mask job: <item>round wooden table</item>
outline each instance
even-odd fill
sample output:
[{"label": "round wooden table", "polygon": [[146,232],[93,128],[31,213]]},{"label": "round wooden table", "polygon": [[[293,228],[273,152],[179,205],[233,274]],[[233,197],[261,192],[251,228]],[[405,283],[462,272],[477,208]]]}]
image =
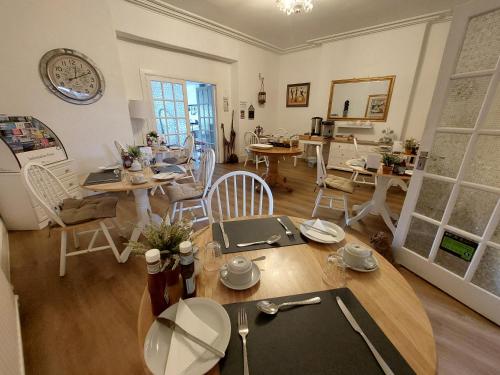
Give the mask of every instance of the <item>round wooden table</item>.
[{"label": "round wooden table", "polygon": [[[435,341],[430,323],[424,308],[411,287],[397,270],[384,258],[374,251],[380,266],[376,272],[363,273],[347,270],[347,286],[356,296],[363,306],[417,374],[435,374],[437,365]],[[323,282],[321,275],[321,264],[326,261],[327,254],[338,249],[348,242],[363,243],[352,235],[346,234],[345,240],[338,244],[327,245],[310,242],[306,244],[279,248],[258,250],[224,255],[225,261],[239,254],[252,258],[265,255],[267,259],[257,262],[262,271],[260,282],[250,289],[243,291],[231,290],[222,285],[218,278],[218,272],[209,272],[202,270],[197,279],[197,296],[211,298],[222,304],[258,300],[326,290],[333,288]],[[139,345],[142,356],[145,337],[154,319],[151,311],[149,295],[146,287],[141,300],[138,317],[138,331]],[[203,263],[203,249],[205,244],[212,239],[211,227],[205,227],[194,235],[194,242],[200,246],[201,251],[200,258]],[[291,218],[296,226],[305,219]],[[219,374],[218,365],[208,374]],[[180,291],[174,290],[172,294],[179,295]]]},{"label": "round wooden table", "polygon": [[[158,186],[168,184],[175,180],[182,178],[186,176],[186,172],[184,168],[180,167],[184,173],[180,173],[173,179],[162,181],[152,179],[153,173],[150,168],[145,168],[144,170],[136,172],[122,171],[122,180],[117,182],[89,185],[83,185],[87,176],[81,179],[80,186],[85,189],[98,192],[121,192],[132,191],[134,196],[137,218],[137,224],[131,234],[130,241],[138,241],[143,228],[152,221],[155,222],[161,222],[162,218],[158,215],[153,213],[151,207],[149,199],[148,190]],[[128,181],[127,174],[131,176],[140,174],[144,175],[146,182],[141,184],[132,184]],[[132,250],[128,245],[120,256],[122,262],[126,262]]]},{"label": "round wooden table", "polygon": [[250,150],[254,153],[268,158],[269,164],[267,170],[262,177],[268,184],[271,188],[280,187],[284,189],[289,192],[294,190],[288,186],[286,182],[286,177],[281,177],[279,174],[279,159],[285,156],[297,156],[303,153],[303,151],[297,147],[290,148],[280,147],[274,147],[267,149],[263,149],[255,147],[250,146]]}]

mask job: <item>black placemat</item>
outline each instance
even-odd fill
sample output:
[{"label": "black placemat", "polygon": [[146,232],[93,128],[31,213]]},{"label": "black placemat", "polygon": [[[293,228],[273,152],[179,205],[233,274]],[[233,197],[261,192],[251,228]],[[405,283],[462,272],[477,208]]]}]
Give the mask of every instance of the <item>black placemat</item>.
[{"label": "black placemat", "polygon": [[362,337],[354,331],[338,306],[335,297],[339,295],[366,335],[395,374],[411,374],[415,373],[366,311],[351,291],[346,288],[271,299],[276,302],[304,299],[319,295],[322,300],[321,304],[290,308],[272,316],[261,313],[256,309],[256,301],[224,305],[231,319],[231,338],[225,356],[220,362],[221,375],[239,374],[243,372],[242,342],[238,332],[238,311],[244,306],[248,317],[249,333],[247,337],[247,345],[249,369],[250,374],[305,374],[310,375],[329,374],[384,374]]},{"label": "black placemat", "polygon": [[[221,244],[223,254],[277,247],[283,247],[307,243],[301,235],[299,231],[287,216],[280,216],[281,219],[292,232],[294,236],[286,236],[284,227],[277,221],[277,217],[272,217],[224,222],[224,229],[228,236],[230,245],[226,250],[219,223],[217,222],[212,225],[212,231],[213,239]],[[237,243],[245,243],[265,240],[275,234],[281,235],[281,239],[274,245],[262,244],[244,247],[237,247]]]},{"label": "black placemat", "polygon": [[110,170],[106,171],[90,173],[86,179],[84,183],[84,185],[91,185],[109,183],[117,182],[121,181],[121,172],[116,175],[115,175],[114,171]]},{"label": "black placemat", "polygon": [[166,166],[154,167],[156,173],[166,173],[170,172],[179,173],[184,173],[184,170],[178,166],[176,165],[168,165],[170,166]]}]

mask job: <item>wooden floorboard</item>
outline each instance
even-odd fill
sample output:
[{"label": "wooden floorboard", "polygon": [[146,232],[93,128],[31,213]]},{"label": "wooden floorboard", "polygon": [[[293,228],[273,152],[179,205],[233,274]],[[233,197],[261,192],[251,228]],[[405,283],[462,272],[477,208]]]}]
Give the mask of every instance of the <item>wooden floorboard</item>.
[{"label": "wooden floorboard", "polygon": [[[126,264],[118,264],[110,251],[68,258],[66,277],[58,277],[59,259],[59,243],[58,232],[40,231],[19,231],[10,233],[12,280],[16,292],[20,297],[21,322],[27,374],[143,374],[137,338],[137,315],[140,298],[146,279],[145,263],[143,259],[132,256]],[[440,374],[498,374],[500,345],[500,328],[410,272],[401,268],[402,274],[414,288],[429,315],[436,337]],[[315,169],[309,168],[301,161],[295,169],[288,160],[280,163],[280,169],[294,189],[292,193],[274,193],[275,213],[310,218],[316,193],[314,189]],[[347,230],[367,243],[370,234],[387,229],[379,217],[371,215]],[[119,194],[118,219],[131,227],[135,216],[133,195]],[[391,188],[388,198],[389,206],[396,212],[400,211],[405,194],[398,188]],[[357,188],[350,200],[350,205],[361,203],[369,199],[373,191],[371,187],[363,186]],[[155,196],[152,200],[153,211],[164,214],[169,207],[165,197]],[[214,178],[233,170],[244,168],[240,165],[217,165]],[[320,215],[342,225],[343,214],[321,210]],[[123,249],[125,240],[113,234],[116,243]],[[342,171],[334,173],[343,176],[350,176]],[[255,171],[254,165],[248,165],[248,170]]]}]

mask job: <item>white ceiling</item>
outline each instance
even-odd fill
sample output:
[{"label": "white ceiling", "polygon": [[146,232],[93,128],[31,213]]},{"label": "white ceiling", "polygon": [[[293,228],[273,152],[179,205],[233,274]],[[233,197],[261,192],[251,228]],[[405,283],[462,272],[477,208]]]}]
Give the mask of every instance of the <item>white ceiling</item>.
[{"label": "white ceiling", "polygon": [[283,49],[293,47],[304,44],[307,40],[395,21],[444,10],[452,9],[456,5],[468,0],[313,0],[314,8],[310,13],[287,16],[278,9],[274,0],[162,0],[169,4],[239,31]]}]

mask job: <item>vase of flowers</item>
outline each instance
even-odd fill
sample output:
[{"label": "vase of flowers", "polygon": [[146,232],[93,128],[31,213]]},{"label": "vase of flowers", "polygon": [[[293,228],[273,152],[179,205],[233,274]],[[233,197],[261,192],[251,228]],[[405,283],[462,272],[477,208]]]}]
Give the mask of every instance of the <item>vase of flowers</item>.
[{"label": "vase of flowers", "polygon": [[158,143],[158,133],[154,130],[147,133],[146,138],[147,145],[151,147],[151,146],[159,144]]},{"label": "vase of flowers", "polygon": [[140,150],[138,146],[130,146],[130,144],[127,148],[127,154],[132,160],[132,162],[129,166],[131,171],[138,171],[142,170],[142,166],[140,162],[140,159],[141,155]]}]

